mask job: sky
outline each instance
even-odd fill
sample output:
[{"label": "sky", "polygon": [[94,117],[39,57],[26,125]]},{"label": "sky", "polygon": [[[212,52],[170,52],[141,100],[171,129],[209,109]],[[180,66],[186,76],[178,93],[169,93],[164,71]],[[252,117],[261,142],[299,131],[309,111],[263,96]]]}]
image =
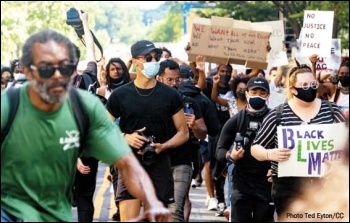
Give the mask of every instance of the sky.
[{"label": "sky", "polygon": [[146,10],[150,9],[154,9],[156,8],[165,2],[166,1],[132,1],[134,2],[128,1],[123,1],[122,3],[126,5],[134,6],[138,6],[142,9],[146,9]]}]

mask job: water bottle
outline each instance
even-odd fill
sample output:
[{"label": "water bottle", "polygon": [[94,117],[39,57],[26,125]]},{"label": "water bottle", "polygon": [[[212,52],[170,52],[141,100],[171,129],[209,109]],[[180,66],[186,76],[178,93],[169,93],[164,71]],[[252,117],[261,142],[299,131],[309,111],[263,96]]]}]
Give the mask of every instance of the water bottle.
[{"label": "water bottle", "polygon": [[242,133],[237,132],[236,135],[235,140],[236,146],[236,150],[238,151],[241,147],[242,149],[242,147],[244,143],[244,139],[242,135],[240,134]]}]

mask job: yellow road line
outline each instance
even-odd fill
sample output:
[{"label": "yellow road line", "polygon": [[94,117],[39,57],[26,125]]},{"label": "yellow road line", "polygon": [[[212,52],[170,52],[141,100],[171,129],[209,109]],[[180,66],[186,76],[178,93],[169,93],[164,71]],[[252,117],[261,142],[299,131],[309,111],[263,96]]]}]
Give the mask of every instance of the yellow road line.
[{"label": "yellow road line", "polygon": [[95,197],[94,204],[95,209],[93,219],[99,219],[103,203],[104,197],[105,196],[103,196],[107,189],[108,190],[109,190],[110,182],[106,179],[109,174],[109,168],[107,165],[105,172],[105,173],[103,177],[103,182],[101,186],[98,190]]}]

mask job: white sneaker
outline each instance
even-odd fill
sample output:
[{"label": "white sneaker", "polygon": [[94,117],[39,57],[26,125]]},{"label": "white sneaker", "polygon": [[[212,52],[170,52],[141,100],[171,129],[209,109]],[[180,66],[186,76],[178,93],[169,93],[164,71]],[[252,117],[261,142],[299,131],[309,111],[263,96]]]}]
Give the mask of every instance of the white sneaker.
[{"label": "white sneaker", "polygon": [[207,195],[205,202],[205,206],[208,207],[210,198],[208,194]]},{"label": "white sneaker", "polygon": [[194,188],[198,187],[197,186],[197,181],[194,179],[192,179],[191,183],[191,187]]},{"label": "white sneaker", "polygon": [[218,202],[216,198],[210,198],[209,201],[207,210],[211,211],[215,211],[217,210]]}]

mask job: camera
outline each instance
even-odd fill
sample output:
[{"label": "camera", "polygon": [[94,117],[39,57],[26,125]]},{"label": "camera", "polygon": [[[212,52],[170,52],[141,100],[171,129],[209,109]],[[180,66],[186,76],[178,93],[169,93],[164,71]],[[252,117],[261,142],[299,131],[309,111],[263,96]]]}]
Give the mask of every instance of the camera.
[{"label": "camera", "polygon": [[142,160],[142,164],[147,165],[147,166],[153,164],[155,161],[155,157],[156,153],[154,149],[150,144],[155,142],[155,138],[152,134],[152,136],[147,136],[142,132],[138,132],[139,135],[143,136],[148,139],[148,142],[145,142],[141,149],[143,151]]},{"label": "camera", "polygon": [[[66,13],[67,19],[66,21],[67,25],[71,25],[75,30],[76,32],[79,36],[83,36],[84,34],[84,30],[82,22],[80,18],[80,16],[78,10],[74,8],[70,8]],[[84,11],[81,10],[82,14]]]}]

